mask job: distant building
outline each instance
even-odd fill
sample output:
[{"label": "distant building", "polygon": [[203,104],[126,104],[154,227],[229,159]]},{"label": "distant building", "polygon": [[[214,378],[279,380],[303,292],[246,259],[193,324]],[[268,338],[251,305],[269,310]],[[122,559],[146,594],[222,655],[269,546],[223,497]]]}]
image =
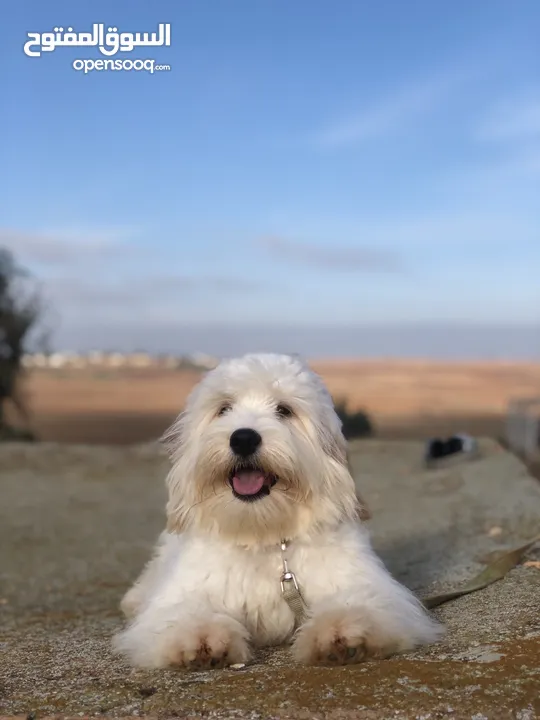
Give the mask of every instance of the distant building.
[{"label": "distant building", "polygon": [[48,355],[44,353],[28,353],[23,356],[23,366],[27,368],[48,368],[57,370],[62,368],[83,369],[88,367],[117,369],[124,368],[162,368],[173,370],[184,368],[195,368],[201,370],[211,370],[218,364],[218,359],[205,353],[194,353],[189,355],[177,356],[171,354],[154,356],[148,353],[141,351],[131,353],[111,352],[93,350],[85,354],[66,351],[57,351]]},{"label": "distant building", "polygon": [[215,368],[219,361],[215,357],[202,353],[196,353],[188,356],[188,360],[195,366],[200,368],[209,370]]}]

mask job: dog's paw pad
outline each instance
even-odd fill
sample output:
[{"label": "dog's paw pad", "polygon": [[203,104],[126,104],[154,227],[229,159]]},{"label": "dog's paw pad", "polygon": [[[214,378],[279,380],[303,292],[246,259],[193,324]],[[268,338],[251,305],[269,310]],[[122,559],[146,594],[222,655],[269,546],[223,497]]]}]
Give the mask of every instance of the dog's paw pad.
[{"label": "dog's paw pad", "polygon": [[217,657],[210,657],[201,654],[187,664],[188,669],[195,671],[213,669],[221,669],[227,666],[227,656]]},{"label": "dog's paw pad", "polygon": [[319,664],[330,665],[342,665],[353,664],[361,662],[367,657],[367,650],[364,642],[351,646],[345,638],[339,637],[334,640],[332,644],[323,651],[319,653],[318,660]]},{"label": "dog's paw pad", "polygon": [[186,661],[186,658],[179,658],[175,664],[187,667],[189,670],[198,671],[212,669],[221,669],[225,667],[229,664],[229,653],[227,649],[218,649],[209,647],[206,643],[201,645],[192,658]]},{"label": "dog's paw pad", "polygon": [[251,658],[247,630],[237,622],[231,618],[225,616],[216,618],[202,619],[190,627],[177,625],[164,639],[162,666],[172,666],[195,671],[221,669],[239,662],[245,663]]},{"label": "dog's paw pad", "polygon": [[340,666],[360,663],[377,654],[377,647],[373,640],[369,623],[365,619],[362,609],[337,608],[317,615],[307,621],[300,629],[293,646],[293,655],[296,660],[304,664],[313,665]]}]

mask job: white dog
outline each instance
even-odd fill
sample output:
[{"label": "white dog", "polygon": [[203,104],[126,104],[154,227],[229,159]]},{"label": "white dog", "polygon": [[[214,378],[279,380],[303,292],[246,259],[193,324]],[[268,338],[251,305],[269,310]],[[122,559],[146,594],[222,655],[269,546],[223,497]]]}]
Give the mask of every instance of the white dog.
[{"label": "white dog", "polygon": [[131,619],[127,628],[116,637],[115,647],[137,665],[150,667],[179,666],[201,668],[248,662],[254,647],[277,645],[292,640],[292,653],[298,661],[311,664],[348,664],[409,649],[438,638],[442,631],[411,592],[394,580],[372,550],[367,532],[359,520],[362,510],[348,466],[345,440],[330,396],[321,379],[295,357],[262,353],[225,361],[206,375],[187,400],[187,406],[165,437],[173,461],[168,478],[167,530],[162,533],[154,557],[122,601],[122,610]]}]

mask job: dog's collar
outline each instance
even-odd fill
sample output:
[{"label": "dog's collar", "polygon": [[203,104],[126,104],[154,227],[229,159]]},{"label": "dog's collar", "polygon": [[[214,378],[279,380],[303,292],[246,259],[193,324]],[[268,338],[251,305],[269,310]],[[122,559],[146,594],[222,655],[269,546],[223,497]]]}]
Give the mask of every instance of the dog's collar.
[{"label": "dog's collar", "polygon": [[281,577],[281,590],[284,600],[286,601],[294,615],[297,627],[305,620],[307,613],[307,606],[303,597],[295,575],[289,568],[286,554],[289,544],[288,540],[283,539],[280,544],[283,571]]}]

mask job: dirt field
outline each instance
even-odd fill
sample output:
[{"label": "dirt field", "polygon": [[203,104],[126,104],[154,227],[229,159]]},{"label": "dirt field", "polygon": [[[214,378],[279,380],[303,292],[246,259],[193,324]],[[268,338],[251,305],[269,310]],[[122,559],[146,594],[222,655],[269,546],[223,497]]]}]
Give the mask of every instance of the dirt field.
[{"label": "dirt field", "polygon": [[[509,397],[540,395],[540,364],[496,363],[440,363],[416,361],[334,361],[311,364],[324,378],[335,399],[347,397],[351,407],[366,409],[374,421],[378,436],[415,438],[460,431],[500,438],[504,427],[504,414]],[[181,408],[188,393],[199,377],[195,371],[149,370],[35,370],[27,378],[26,391],[33,418],[33,428],[41,439],[65,442],[122,444],[149,440],[161,434]]]}]

